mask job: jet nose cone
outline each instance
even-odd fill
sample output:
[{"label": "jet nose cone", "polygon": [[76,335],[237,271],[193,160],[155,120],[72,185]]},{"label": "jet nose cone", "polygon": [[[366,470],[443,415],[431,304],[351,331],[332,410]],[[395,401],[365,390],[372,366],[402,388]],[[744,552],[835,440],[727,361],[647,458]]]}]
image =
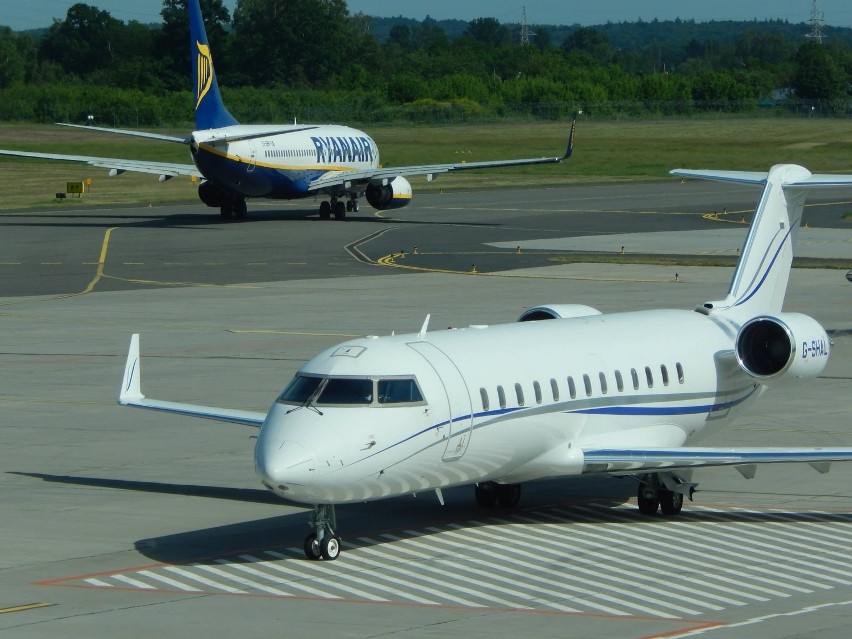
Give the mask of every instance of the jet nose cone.
[{"label": "jet nose cone", "polygon": [[288,491],[293,486],[302,486],[307,483],[310,474],[316,467],[314,454],[303,445],[293,442],[284,441],[279,447],[259,447],[256,454],[257,471],[265,485],[271,489],[281,493]]}]

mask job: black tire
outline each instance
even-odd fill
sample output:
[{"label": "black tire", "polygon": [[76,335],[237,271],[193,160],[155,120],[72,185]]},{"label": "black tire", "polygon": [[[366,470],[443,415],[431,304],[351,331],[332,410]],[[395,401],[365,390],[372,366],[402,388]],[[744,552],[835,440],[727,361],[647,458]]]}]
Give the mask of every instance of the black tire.
[{"label": "black tire", "polygon": [[659,496],[659,504],[661,512],[665,515],[670,516],[676,515],[680,513],[682,509],[684,497],[682,493],[665,490],[661,490]]},{"label": "black tire", "polygon": [[496,487],[496,500],[498,505],[505,508],[513,508],[519,503],[521,495],[521,484],[498,484]]},{"label": "black tire", "polygon": [[489,482],[475,485],[475,499],[477,506],[485,508],[492,508],[497,502],[497,491],[494,485]]},{"label": "black tire", "polygon": [[331,535],[323,538],[321,545],[321,554],[324,559],[329,561],[337,559],[339,557],[341,550],[341,539],[336,535]]},{"label": "black tire", "polygon": [[322,556],[322,552],[319,541],[318,543],[316,533],[311,533],[306,538],[304,542],[304,552],[306,557],[310,560],[319,560]]},{"label": "black tire", "polygon": [[338,200],[331,209],[336,220],[341,220],[345,219],[346,215],[346,206],[344,202]]},{"label": "black tire", "polygon": [[233,214],[233,208],[229,205],[224,205],[220,207],[220,217],[223,219],[230,219]]},{"label": "black tire", "polygon": [[234,202],[233,208],[233,212],[236,219],[241,220],[245,219],[247,216],[247,204],[245,200],[240,199]]},{"label": "black tire", "polygon": [[328,201],[324,201],[320,204],[319,211],[319,215],[320,219],[325,220],[330,219],[331,215],[331,205]]},{"label": "black tire", "polygon": [[648,516],[655,515],[659,507],[660,503],[659,495],[655,492],[646,491],[647,486],[645,483],[641,483],[638,488],[637,493],[637,499],[638,507],[641,513]]}]

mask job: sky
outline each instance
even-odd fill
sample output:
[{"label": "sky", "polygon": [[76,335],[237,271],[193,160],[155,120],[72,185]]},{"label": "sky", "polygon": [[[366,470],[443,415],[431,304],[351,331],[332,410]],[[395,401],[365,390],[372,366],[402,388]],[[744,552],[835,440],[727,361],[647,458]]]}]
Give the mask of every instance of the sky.
[{"label": "sky", "polygon": [[[428,2],[414,2],[410,0],[348,0],[349,12],[388,17],[401,15],[421,20],[428,15],[436,19],[459,19],[467,21],[481,17],[493,17],[504,23],[520,23],[524,6],[529,24],[575,24],[590,25],[611,22],[627,22],[676,19],[693,19],[699,22],[714,20],[786,20],[793,23],[807,22],[810,18],[813,0],[598,0],[591,1],[541,0],[432,0]],[[80,1],[107,11],[114,17],[123,21],[136,20],[144,23],[159,22],[162,0],[0,0],[0,24],[19,30],[51,26],[53,18],[64,19],[68,8]],[[852,0],[818,0],[826,25],[852,27]],[[224,0],[225,5],[232,11],[237,0]]]}]

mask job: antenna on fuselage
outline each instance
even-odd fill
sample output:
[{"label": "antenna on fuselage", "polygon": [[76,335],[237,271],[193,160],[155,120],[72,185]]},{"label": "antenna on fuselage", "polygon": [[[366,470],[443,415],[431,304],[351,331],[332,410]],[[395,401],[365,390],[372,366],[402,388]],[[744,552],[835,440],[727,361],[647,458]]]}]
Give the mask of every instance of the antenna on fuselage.
[{"label": "antenna on fuselage", "polygon": [[419,340],[423,340],[427,331],[429,322],[432,314],[427,314],[423,324],[418,335]]}]

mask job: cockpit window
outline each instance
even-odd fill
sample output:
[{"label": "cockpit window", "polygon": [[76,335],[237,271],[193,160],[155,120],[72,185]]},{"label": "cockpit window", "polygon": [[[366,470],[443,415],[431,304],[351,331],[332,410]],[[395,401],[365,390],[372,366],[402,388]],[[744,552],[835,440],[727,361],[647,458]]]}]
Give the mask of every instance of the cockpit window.
[{"label": "cockpit window", "polygon": [[278,401],[283,403],[302,404],[306,403],[316,391],[322,381],[321,377],[308,376],[297,374],[291,381],[278,398]]},{"label": "cockpit window", "polygon": [[422,395],[416,381],[412,378],[404,378],[402,379],[380,379],[377,384],[378,394],[378,400],[380,404],[418,403],[423,401]]},{"label": "cockpit window", "polygon": [[373,380],[368,378],[330,378],[317,399],[316,403],[320,405],[325,404],[350,405],[370,405],[373,400]]},{"label": "cockpit window", "polygon": [[297,374],[276,401],[286,404],[304,405],[310,402],[319,405],[358,406],[398,406],[424,403],[424,399],[415,377],[406,377],[379,379],[366,377],[325,377]]}]

